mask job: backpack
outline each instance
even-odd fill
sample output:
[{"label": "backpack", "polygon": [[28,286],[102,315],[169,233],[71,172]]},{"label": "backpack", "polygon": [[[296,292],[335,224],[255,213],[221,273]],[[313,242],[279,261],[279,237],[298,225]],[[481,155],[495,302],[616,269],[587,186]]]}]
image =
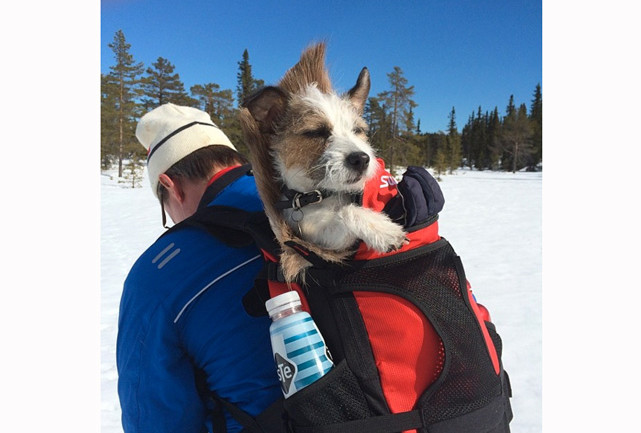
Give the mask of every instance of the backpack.
[{"label": "backpack", "polygon": [[243,302],[248,313],[255,316],[266,315],[265,300],[289,289],[298,291],[305,310],[313,317],[331,353],[335,366],[328,374],[287,399],[281,399],[255,419],[230,403],[214,399],[251,432],[331,433],[354,432],[385,433],[403,432],[432,433],[509,433],[511,387],[501,361],[502,343],[486,309],[474,299],[460,259],[448,241],[438,235],[438,215],[445,201],[437,181],[423,167],[409,167],[398,184],[382,166],[379,176],[367,184],[363,194],[357,198],[358,204],[384,212],[406,229],[410,242],[399,250],[383,254],[373,252],[361,245],[351,259],[342,264],[328,263],[294,241],[287,244],[314,265],[307,269],[306,284],[286,283],[278,264],[279,249],[265,215],[214,205],[195,215],[190,221],[232,246],[256,242],[265,257],[265,266],[253,289],[245,295]]}]

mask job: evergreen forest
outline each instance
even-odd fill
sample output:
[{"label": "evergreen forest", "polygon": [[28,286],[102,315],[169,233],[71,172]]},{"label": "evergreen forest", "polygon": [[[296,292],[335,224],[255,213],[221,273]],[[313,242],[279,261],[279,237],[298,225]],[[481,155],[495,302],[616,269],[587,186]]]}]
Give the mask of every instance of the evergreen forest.
[{"label": "evergreen forest", "polygon": [[[421,132],[420,119],[414,120],[413,110],[418,106],[414,99],[414,86],[409,84],[400,67],[396,66],[388,75],[389,89],[367,99],[364,116],[369,126],[370,142],[391,169],[411,165],[430,167],[439,175],[464,167],[479,170],[498,170],[515,172],[521,170],[540,170],[542,166],[542,99],[541,84],[535,85],[529,107],[524,102],[517,106],[512,95],[507,98],[507,106],[500,112],[497,106],[489,110],[481,107],[469,114],[461,131],[458,127],[455,106],[447,113],[448,125],[447,131]],[[140,117],[150,110],[168,102],[195,107],[206,111],[212,119],[227,135],[241,153],[247,154],[237,114],[239,101],[264,84],[263,80],[254,78],[247,49],[242,53],[238,62],[237,89],[222,89],[214,82],[193,85],[187,90],[170,60],[161,57],[147,67],[134,59],[123,32],[119,29],[109,46],[115,57],[108,74],[101,74],[101,165],[103,169],[117,168],[119,178],[135,187],[140,183],[141,172],[146,160],[146,151],[135,138],[135,127]]]}]

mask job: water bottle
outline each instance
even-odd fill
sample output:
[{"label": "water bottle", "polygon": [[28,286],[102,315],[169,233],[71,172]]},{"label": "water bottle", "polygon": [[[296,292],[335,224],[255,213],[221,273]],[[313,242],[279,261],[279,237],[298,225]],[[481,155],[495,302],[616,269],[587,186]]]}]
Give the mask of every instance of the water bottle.
[{"label": "water bottle", "polygon": [[273,321],[270,327],[270,337],[278,376],[284,396],[287,398],[299,390],[311,384],[331,370],[334,366],[324,341],[315,323],[309,314],[302,310],[300,298],[297,292],[293,290],[269,299],[265,304],[270,317]]}]

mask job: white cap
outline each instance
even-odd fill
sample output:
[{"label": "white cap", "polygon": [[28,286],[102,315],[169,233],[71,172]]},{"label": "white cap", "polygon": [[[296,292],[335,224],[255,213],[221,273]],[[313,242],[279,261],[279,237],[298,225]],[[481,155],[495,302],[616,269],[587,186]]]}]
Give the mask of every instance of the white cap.
[{"label": "white cap", "polygon": [[229,139],[214,123],[206,112],[192,107],[180,106],[171,103],[167,103],[150,111],[141,118],[137,125],[136,136],[140,143],[148,150],[147,165],[152,191],[155,195],[157,190],[158,176],[166,171],[179,160],[200,148],[210,145],[224,145],[236,150],[234,146]]},{"label": "white cap", "polygon": [[276,296],[266,301],[265,305],[269,315],[271,317],[285,310],[294,308],[301,305],[301,301],[298,292],[294,290],[292,290]]}]

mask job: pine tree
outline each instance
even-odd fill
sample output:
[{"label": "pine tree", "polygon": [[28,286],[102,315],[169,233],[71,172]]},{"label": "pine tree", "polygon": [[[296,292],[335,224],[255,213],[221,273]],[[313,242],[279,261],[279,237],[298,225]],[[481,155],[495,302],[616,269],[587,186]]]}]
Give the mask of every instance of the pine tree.
[{"label": "pine tree", "polygon": [[487,156],[488,152],[487,144],[488,114],[483,115],[481,106],[479,106],[474,120],[474,126],[473,131],[475,147],[474,160],[475,160],[474,165],[477,169],[481,170],[488,166]]},{"label": "pine tree", "polygon": [[238,62],[239,70],[237,74],[237,88],[236,88],[237,104],[238,108],[247,96],[257,89],[264,85],[264,81],[253,78],[252,67],[249,61],[249,55],[247,49],[245,49],[242,56],[242,60]]},{"label": "pine tree", "polygon": [[416,165],[423,166],[427,167],[431,165],[432,151],[432,146],[430,138],[430,134],[426,133],[418,133],[414,135],[414,136],[419,152],[419,159]]},{"label": "pine tree", "polygon": [[542,124],[542,98],[541,85],[537,83],[534,93],[534,98],[532,101],[530,116],[532,119]]},{"label": "pine tree", "polygon": [[483,163],[483,166],[492,169],[498,169],[500,164],[500,137],[502,124],[497,107],[496,106],[492,113],[488,118],[486,139],[485,149],[486,148],[486,159]]},{"label": "pine tree", "polygon": [[514,96],[512,95],[510,95],[508,106],[506,108],[506,116],[508,117],[516,112],[516,108],[514,104]]},{"label": "pine tree", "polygon": [[409,110],[404,120],[404,125],[403,132],[406,134],[414,134],[415,129],[416,129],[414,121],[413,105],[410,105]]},{"label": "pine tree", "polygon": [[437,155],[440,151],[444,156],[447,148],[447,137],[441,130],[437,133],[424,133],[425,139],[420,142],[424,146],[423,151],[425,163],[423,165],[436,168],[437,164]]},{"label": "pine tree", "polygon": [[447,136],[441,132],[436,134],[437,142],[437,149],[434,158],[433,165],[435,172],[437,176],[437,180],[441,180],[440,176],[446,172],[448,167],[447,158]]},{"label": "pine tree", "polygon": [[195,106],[199,103],[187,94],[183,84],[178,73],[174,72],[175,66],[165,58],[159,57],[152,67],[147,68],[142,86],[144,95],[143,102],[146,111],[149,111],[157,107],[170,102],[178,105]]},{"label": "pine tree", "polygon": [[247,149],[243,141],[242,132],[238,118],[238,110],[233,107],[233,95],[231,89],[220,90],[220,86],[214,82],[201,85],[195,85],[190,88],[191,94],[197,97],[201,105],[199,107],[209,114],[216,125],[220,127],[237,149],[241,153],[247,156]]},{"label": "pine tree", "polygon": [[132,153],[129,159],[125,165],[125,170],[123,174],[123,179],[118,182],[124,184],[129,184],[133,188],[142,187],[144,164],[145,157],[137,153]]},{"label": "pine tree", "polygon": [[119,145],[118,140],[119,135],[118,130],[118,112],[116,100],[118,87],[107,75],[101,74],[101,119],[100,123],[101,141],[101,168],[105,170],[111,168],[112,164],[117,161],[118,149]]},{"label": "pine tree", "polygon": [[[414,133],[406,133],[395,139],[395,147],[397,156],[396,161],[396,166],[406,167],[410,165],[420,165],[422,162],[420,145],[420,141]],[[390,166],[389,168],[391,174],[395,174],[394,167]]]},{"label": "pine tree", "polygon": [[461,135],[461,145],[463,153],[465,156],[467,166],[476,168],[478,170],[483,170],[484,156],[486,152],[486,143],[485,136],[487,132],[487,119],[482,114],[481,106],[480,105],[475,115],[473,112],[468,119],[466,124],[463,128]]},{"label": "pine tree", "polygon": [[413,108],[419,106],[413,101],[414,89],[414,85],[407,87],[408,81],[403,75],[401,67],[395,66],[393,72],[387,74],[391,89],[381,93],[377,96],[383,101],[391,117],[392,135],[397,136],[402,132],[407,132],[414,129],[409,120]]},{"label": "pine tree", "polygon": [[228,114],[232,107],[233,101],[230,102],[228,95],[232,91],[221,91],[219,85],[215,83],[207,83],[202,85],[195,85],[190,88],[190,92],[199,100],[200,104],[199,108],[208,113],[214,122],[218,125],[220,125],[224,116]]},{"label": "pine tree", "polygon": [[389,149],[388,145],[392,137],[391,132],[391,125],[384,105],[381,105],[381,100],[376,97],[369,97],[365,105],[364,112],[364,118],[368,125],[368,136],[370,144],[377,150],[377,152],[384,160],[389,161],[389,157],[388,153]]},{"label": "pine tree", "polygon": [[472,167],[477,158],[473,155],[474,147],[474,143],[472,139],[472,131],[474,116],[470,115],[468,118],[467,122],[463,127],[461,131],[461,145],[465,163],[463,164]]},{"label": "pine tree", "polygon": [[395,66],[393,72],[387,74],[391,89],[378,94],[378,98],[382,101],[387,113],[390,115],[389,120],[391,127],[391,134],[392,138],[389,143],[388,158],[390,169],[393,172],[396,142],[400,140],[401,133],[411,133],[414,129],[411,118],[412,109],[418,106],[413,100],[414,90],[414,86],[407,86],[408,81],[403,75],[401,67]]},{"label": "pine tree", "polygon": [[461,143],[461,139],[457,129],[455,117],[455,109],[453,106],[449,117],[447,143],[446,161],[450,174],[455,170],[459,168],[461,164],[462,154]]},{"label": "pine tree", "polygon": [[533,150],[532,157],[529,164],[530,169],[534,170],[537,164],[542,161],[542,100],[541,85],[537,84],[534,93],[530,113],[530,119],[532,123],[532,144]]},{"label": "pine tree", "polygon": [[[145,150],[137,144],[134,133],[135,121],[138,116],[135,100],[140,94],[139,87],[140,79],[143,69],[143,64],[135,62],[129,51],[131,46],[127,43],[123,31],[119,29],[115,34],[113,42],[108,45],[114,53],[116,64],[110,67],[110,73],[102,80],[101,91],[102,95],[101,102],[101,129],[102,149],[116,152],[114,157],[118,162],[118,176],[123,177],[123,159],[133,152]],[[103,163],[110,159],[103,155]]]},{"label": "pine tree", "polygon": [[501,131],[493,145],[493,150],[497,155],[498,165],[501,170],[511,170],[513,165],[513,146],[510,142],[509,136],[512,135],[513,125],[516,125],[517,111],[514,102],[514,96],[510,94],[509,102],[506,108],[506,114],[501,124]]},{"label": "pine tree", "polygon": [[[508,160],[510,164],[512,173],[523,167],[523,161],[529,157],[532,151],[531,139],[532,135],[532,125],[527,113],[527,109],[525,104],[521,104],[518,110],[511,112],[504,120],[501,130],[500,138],[503,145],[504,154],[508,155]],[[505,164],[505,169],[509,164]]]}]

